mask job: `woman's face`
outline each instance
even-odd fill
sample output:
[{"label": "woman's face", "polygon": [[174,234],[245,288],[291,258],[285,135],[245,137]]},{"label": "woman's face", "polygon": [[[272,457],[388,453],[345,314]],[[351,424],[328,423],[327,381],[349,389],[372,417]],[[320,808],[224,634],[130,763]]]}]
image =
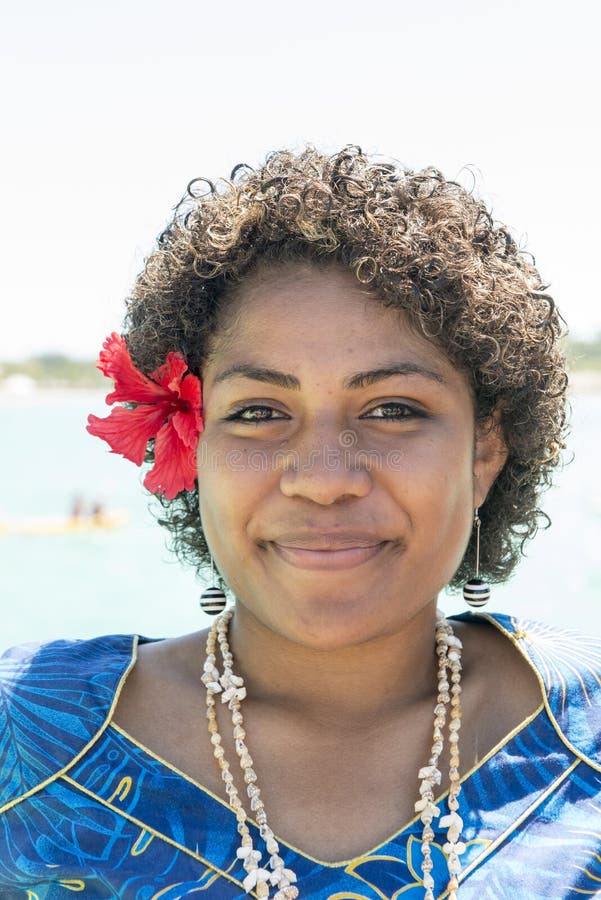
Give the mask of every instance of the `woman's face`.
[{"label": "woman's face", "polygon": [[205,533],[219,570],[239,601],[265,626],[291,640],[321,649],[345,646],[395,631],[433,601],[458,567],[470,536],[474,508],[482,503],[506,456],[495,431],[475,435],[473,401],[467,380],[433,344],[411,331],[396,311],[384,308],[364,291],[351,273],[339,267],[324,271],[301,265],[269,271],[242,284],[224,332],[217,336],[213,354],[203,370],[204,427],[198,450],[200,512]]}]

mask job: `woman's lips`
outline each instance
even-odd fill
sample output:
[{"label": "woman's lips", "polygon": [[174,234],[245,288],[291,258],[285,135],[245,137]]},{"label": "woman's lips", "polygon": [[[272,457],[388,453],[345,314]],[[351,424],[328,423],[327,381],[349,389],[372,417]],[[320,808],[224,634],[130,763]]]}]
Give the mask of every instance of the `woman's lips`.
[{"label": "woman's lips", "polygon": [[323,570],[337,570],[355,567],[371,559],[379,553],[389,542],[385,541],[371,545],[349,546],[332,549],[308,549],[271,542],[271,546],[280,559],[297,568]]}]

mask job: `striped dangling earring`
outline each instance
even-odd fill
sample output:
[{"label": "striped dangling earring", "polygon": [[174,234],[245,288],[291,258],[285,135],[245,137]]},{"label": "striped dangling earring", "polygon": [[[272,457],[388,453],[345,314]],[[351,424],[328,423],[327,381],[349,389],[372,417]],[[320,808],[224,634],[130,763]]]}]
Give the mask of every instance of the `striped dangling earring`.
[{"label": "striped dangling earring", "polygon": [[470,608],[477,609],[486,605],[490,597],[491,590],[488,582],[479,577],[480,534],[480,529],[481,521],[478,514],[480,509],[476,508],[474,515],[474,526],[476,529],[476,568],[475,577],[466,582],[463,588],[463,597]]},{"label": "striped dangling earring", "polygon": [[[212,586],[203,591],[200,597],[200,605],[203,611],[209,615],[216,615],[220,613],[225,609],[226,603],[226,596],[223,590],[215,586]],[[211,565],[213,576],[214,585],[216,580],[214,561],[211,553]]]}]

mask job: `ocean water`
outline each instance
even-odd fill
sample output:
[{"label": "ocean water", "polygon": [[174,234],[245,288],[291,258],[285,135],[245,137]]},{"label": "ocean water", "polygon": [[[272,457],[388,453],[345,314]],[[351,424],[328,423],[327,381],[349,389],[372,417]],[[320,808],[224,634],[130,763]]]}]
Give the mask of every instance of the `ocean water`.
[{"label": "ocean water", "polygon": [[[197,606],[202,585],[191,571],[182,567],[166,548],[166,536],[149,511],[150,500],[142,488],[140,471],[123,459],[109,453],[104,443],[87,435],[84,427],[88,412],[105,415],[104,395],[96,392],[68,391],[12,396],[0,394],[0,410],[2,416],[0,522],[25,517],[66,516],[77,494],[89,505],[97,501],[127,516],[127,521],[116,529],[46,534],[0,533],[0,650],[15,643],[133,631],[152,636],[169,636],[196,630],[209,622]],[[515,577],[506,585],[494,588],[489,608],[601,634],[601,487],[599,449],[601,442],[601,392],[585,392],[574,395],[571,446],[575,458],[558,477],[558,486],[548,492],[544,505],[554,524],[535,538]],[[441,605],[449,614],[463,609],[463,599],[455,595],[441,598]]]}]

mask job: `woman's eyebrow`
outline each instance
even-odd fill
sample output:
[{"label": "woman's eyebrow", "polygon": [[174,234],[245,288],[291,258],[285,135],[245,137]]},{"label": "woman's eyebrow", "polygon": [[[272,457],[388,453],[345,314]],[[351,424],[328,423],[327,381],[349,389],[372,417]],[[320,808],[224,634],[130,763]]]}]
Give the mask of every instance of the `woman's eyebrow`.
[{"label": "woman's eyebrow", "polygon": [[417,363],[405,362],[401,362],[396,364],[385,366],[372,370],[356,373],[344,381],[343,386],[348,389],[362,388],[370,386],[382,380],[396,375],[405,376],[418,376],[432,380],[439,384],[445,384],[445,380],[440,372],[428,368]]},{"label": "woman's eyebrow", "polygon": [[[358,389],[370,386],[380,381],[397,375],[404,376],[417,376],[429,379],[439,384],[444,384],[445,380],[439,372],[418,364],[409,362],[395,364],[356,373],[344,380],[343,389]],[[214,380],[214,385],[235,377],[243,377],[258,381],[275,385],[290,390],[301,390],[301,384],[298,378],[291,374],[263,367],[243,363],[232,366],[217,374]]]},{"label": "woman's eyebrow", "polygon": [[228,368],[216,375],[213,383],[215,384],[237,377],[243,377],[258,381],[272,384],[287,389],[296,390],[300,390],[301,385],[299,380],[296,376],[267,368],[246,364],[238,364]]}]

